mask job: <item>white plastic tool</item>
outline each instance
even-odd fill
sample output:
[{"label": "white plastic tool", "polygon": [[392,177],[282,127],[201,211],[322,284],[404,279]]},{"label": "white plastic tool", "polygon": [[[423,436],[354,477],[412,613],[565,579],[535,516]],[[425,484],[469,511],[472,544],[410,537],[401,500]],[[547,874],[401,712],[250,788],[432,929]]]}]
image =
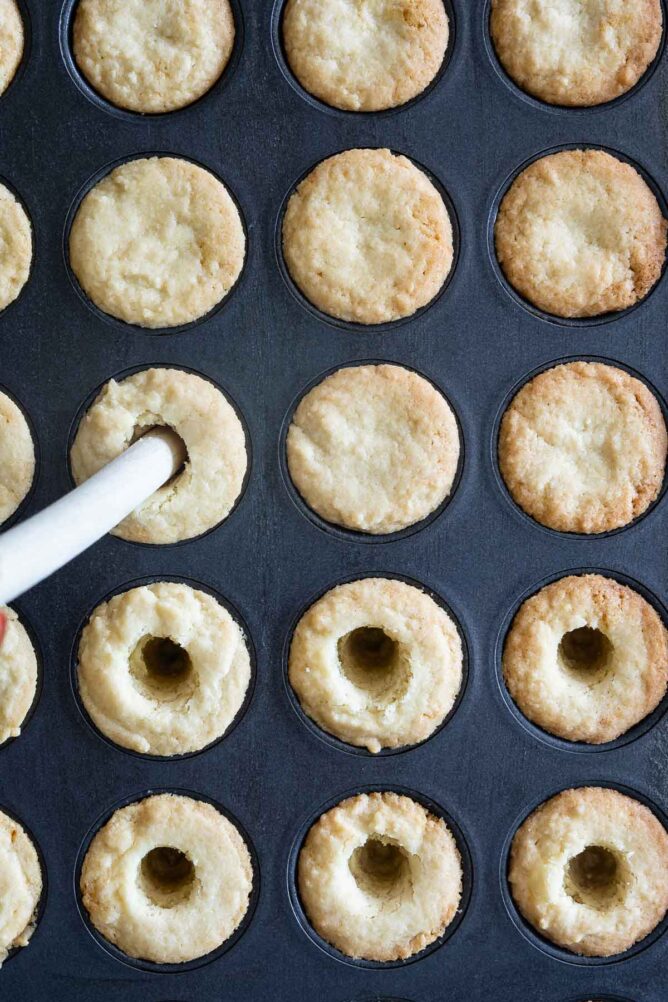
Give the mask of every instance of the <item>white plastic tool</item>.
[{"label": "white plastic tool", "polygon": [[181,440],[168,428],[156,428],[147,433],[118,457],[80,486],[39,513],[0,535],[0,604],[7,604],[73,559],[104,535],[174,475],[183,464],[185,457]]}]

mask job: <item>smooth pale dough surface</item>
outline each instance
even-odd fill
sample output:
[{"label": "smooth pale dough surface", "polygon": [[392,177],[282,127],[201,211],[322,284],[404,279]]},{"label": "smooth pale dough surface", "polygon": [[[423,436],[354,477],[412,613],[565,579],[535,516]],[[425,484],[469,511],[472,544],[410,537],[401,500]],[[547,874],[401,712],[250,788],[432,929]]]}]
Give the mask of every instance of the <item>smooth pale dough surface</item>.
[{"label": "smooth pale dough surface", "polygon": [[36,461],[33,439],[26,419],[20,409],[9,396],[0,391],[0,525],[14,513],[28,493],[34,478]]},{"label": "smooth pale dough surface", "polygon": [[86,194],[75,216],[69,236],[70,265],[83,291],[102,311],[125,322],[148,328],[166,328],[193,322],[208,313],[230,292],[241,272],[245,256],[245,235],[238,209],[224,185],[208,171],[186,160],[170,157],[131,160],[115,168]]},{"label": "smooth pale dough surface", "polygon": [[667,224],[654,194],[634,167],[603,151],[590,149],[557,152],[535,161],[516,178],[501,202],[495,227],[496,254],[504,274],[516,291],[542,310],[566,318],[590,317],[626,309],[644,298],[659,279],[665,261]]},{"label": "smooth pale dough surface", "polygon": [[499,439],[499,462],[502,476],[515,502],[541,524],[563,532],[597,533],[625,526],[644,512],[657,497],[663,484],[668,434],[659,403],[644,383],[614,366],[593,362],[576,362],[559,365],[536,376],[517,393],[502,418]]},{"label": "smooth pale dough surface", "polygon": [[492,0],[490,30],[497,54],[506,71],[521,88],[548,103],[572,106],[590,106],[609,101],[626,92],[636,84],[656,55],[662,35],[662,13],[660,0]]},{"label": "smooth pale dough surface", "polygon": [[377,111],[401,105],[420,94],[432,81],[442,64],[449,38],[449,24],[442,0],[287,0],[282,22],[283,40],[289,65],[302,86],[314,96],[335,107],[352,111]]},{"label": "smooth pale dough surface", "polygon": [[352,149],[323,160],[301,182],[289,199],[283,222],[283,251],[289,273],[300,290],[315,306],[334,318],[365,324],[376,324],[407,317],[429,303],[443,286],[453,264],[453,238],[451,222],[442,198],[427,176],[409,160],[386,149]]},{"label": "smooth pale dough surface", "polygon": [[[83,863],[80,884],[83,902],[92,923],[102,936],[130,956],[158,963],[181,963],[201,957],[216,949],[233,934],[247,912],[253,881],[253,870],[247,846],[236,827],[210,804],[181,795],[159,794],[118,809],[94,837]],[[157,903],[147,891],[140,869],[143,858],[154,848],[172,848],[184,853],[196,869],[190,894],[166,905]]]},{"label": "smooth pale dough surface", "polygon": [[0,183],[0,310],[4,309],[18,297],[29,277],[32,259],[32,231],[30,221],[23,207],[9,189]]},{"label": "smooth pale dough surface", "polygon": [[73,54],[78,67],[97,92],[119,107],[142,113],[164,113],[189,105],[208,91],[220,76],[231,55],[235,34],[234,19],[228,0],[79,0],[73,24]]},{"label": "smooth pale dough surface", "polygon": [[15,0],[0,0],[0,95],[2,95],[13,79],[22,57],[24,49],[24,32],[22,19]]},{"label": "smooth pale dough surface", "polygon": [[168,426],[179,435],[188,451],[183,471],[152,495],[113,530],[113,534],[132,541],[157,544],[172,543],[200,535],[223,521],[230,513],[241,491],[247,466],[247,458],[244,429],[236,413],[221,391],[203,377],[174,369],[159,368],[140,371],[119,382],[110,379],[80,422],[70,454],[72,473],[77,485],[83,482],[128,448],[135,438],[154,426]]},{"label": "smooth pale dough surface", "polygon": [[9,739],[20,735],[22,724],[32,705],[36,691],[38,676],[37,658],[31,641],[26,630],[13,610],[5,606],[0,606],[0,610],[4,613],[7,623],[4,637],[0,650],[0,746]]},{"label": "smooth pale dough surface", "polygon": [[328,521],[359,531],[380,534],[401,530],[429,516],[449,495],[457,470],[460,448],[458,426],[449,404],[430,382],[413,372],[396,365],[370,365],[342,368],[319,383],[299,403],[287,434],[287,458],[291,478],[307,504]]},{"label": "smooth pale dough surface", "polygon": [[[621,953],[649,934],[663,918],[668,908],[668,835],[663,826],[649,809],[634,799],[608,788],[586,787],[565,791],[544,803],[524,822],[514,837],[510,855],[509,880],[513,896],[520,911],[542,936],[578,955],[605,957]],[[613,896],[600,907],[575,892],[580,901],[568,894],[568,862],[589,847],[600,847],[613,853],[617,863],[618,883]]]},{"label": "smooth pale dough surface", "polygon": [[[144,754],[173,755],[199,751],[225,733],[243,704],[250,679],[250,659],[242,631],[228,611],[209,594],[175,582],[162,582],[129,590],[98,606],[84,629],[79,646],[78,685],[83,704],[99,730],[116,743]],[[189,654],[192,667],[182,682],[162,688],[147,685],[143,671],[135,669],[135,650],[145,638],[168,638]]]},{"label": "smooth pale dough surface", "polygon": [[[405,796],[385,792],[359,795],[343,801],[320,817],[308,833],[298,859],[298,883],[301,900],[310,922],[321,937],[348,956],[378,961],[403,959],[421,951],[442,935],[455,916],[462,893],[462,865],[455,839],[443,820],[432,815],[421,805]],[[364,846],[368,839],[400,848],[404,857],[403,871],[395,881],[378,886],[355,875],[355,851]]]},{"label": "smooth pale dough surface", "polygon": [[32,842],[20,824],[0,811],[0,967],[12,949],[27,946],[35,928],[36,913],[42,891],[42,873],[37,853]]},{"label": "smooth pale dough surface", "polygon": [[[291,643],[289,659],[289,679],[305,713],[321,727],[345,742],[366,747],[372,752],[418,743],[432,734],[452,708],[461,687],[463,655],[458,629],[448,614],[420,589],[397,580],[382,578],[366,578],[335,587],[311,606],[298,623]],[[381,685],[367,685],[363,673],[346,672],[339,653],[339,642],[353,631],[366,627],[382,630],[398,647]]]},{"label": "smooth pale dough surface", "polygon": [[[656,708],[665,694],[668,677],[668,635],[659,615],[643,597],[630,588],[600,575],[567,576],[549,585],[525,601],[516,615],[506,640],[503,657],[504,677],[511,695],[523,713],[537,725],[562,738],[598,744],[614,740],[638,723]],[[574,669],[559,650],[563,635],[584,628],[600,631],[612,646],[603,664],[587,669]]]}]

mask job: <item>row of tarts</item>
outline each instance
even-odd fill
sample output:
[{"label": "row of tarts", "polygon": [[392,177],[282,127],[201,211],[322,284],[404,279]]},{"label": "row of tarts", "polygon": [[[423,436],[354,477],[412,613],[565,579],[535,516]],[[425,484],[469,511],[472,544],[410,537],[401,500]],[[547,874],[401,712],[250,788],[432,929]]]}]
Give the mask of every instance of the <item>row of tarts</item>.
[{"label": "row of tarts", "polygon": [[[257,869],[250,840],[223,808],[197,796],[163,791],[114,809],[87,844],[77,876],[81,905],[97,937],[129,959],[164,965],[187,964],[220,952],[250,920],[257,896]],[[383,963],[409,959],[441,943],[462,917],[470,887],[470,862],[459,832],[448,819],[415,796],[383,789],[348,796],[317,817],[298,847],[294,875],[299,911],[314,937],[345,958]],[[541,938],[576,956],[607,958],[624,953],[659,929],[668,911],[668,832],[653,810],[635,798],[608,787],[591,786],[564,790],[534,809],[513,835],[507,862],[507,879],[513,906]],[[0,854],[3,896],[0,917],[0,965],[14,950],[28,945],[38,920],[43,886],[43,863],[32,839],[18,820],[0,811]]]},{"label": "row of tarts", "polygon": [[[304,392],[285,423],[285,481],[298,503],[325,528],[379,539],[422,527],[442,512],[458,487],[463,465],[463,432],[457,414],[441,389],[416,371],[395,363],[345,365],[321,377]],[[658,503],[664,489],[668,446],[665,406],[657,391],[640,375],[611,362],[576,359],[544,368],[513,390],[502,407],[493,447],[500,480],[515,505],[540,525],[562,533],[595,535],[628,527]],[[184,461],[176,476],[120,523],[113,533],[131,541],[159,545],[196,538],[226,520],[238,502],[247,482],[249,438],[242,415],[218,386],[195,372],[163,367],[137,370],[122,378],[109,380],[83,410],[70,447],[70,468],[76,484],[83,483],[154,426],[170,427],[180,439]],[[30,492],[36,473],[35,441],[28,418],[9,393],[0,392],[0,525],[16,514]]]},{"label": "row of tarts", "polygon": [[[455,33],[453,21],[459,5],[441,0],[284,0],[275,4],[277,55],[297,89],[325,105],[348,112],[378,112],[407,105],[431,89],[447,63]],[[230,63],[239,36],[240,14],[229,0],[65,0],[63,18],[73,77],[88,95],[130,113],[162,115],[190,106],[214,87]],[[648,76],[661,47],[663,28],[662,0],[638,0],[634,3],[594,0],[562,0],[557,6],[549,0],[490,0],[484,11],[495,56],[508,78],[521,90],[544,103],[565,107],[602,106],[628,93]],[[17,0],[0,0],[0,96],[12,81],[25,54],[25,28]]]},{"label": "row of tarts", "polygon": [[[386,149],[347,149],[321,161],[295,185],[281,212],[279,249],[290,289],[322,319],[367,330],[403,320],[432,304],[446,287],[456,264],[459,221],[445,189],[411,159]],[[221,180],[209,170],[183,157],[131,157],[91,183],[73,210],[67,239],[69,265],[78,290],[100,313],[129,325],[168,332],[203,319],[221,305],[239,280],[245,262],[247,237],[240,207]],[[611,318],[643,300],[659,280],[665,259],[667,225],[659,192],[641,168],[619,155],[599,148],[566,149],[539,155],[520,169],[503,192],[494,222],[493,249],[504,280],[520,301],[556,319]],[[4,242],[0,265],[0,309],[15,301],[29,277],[32,255],[32,232],[27,210],[8,187],[0,186],[0,229]]]}]

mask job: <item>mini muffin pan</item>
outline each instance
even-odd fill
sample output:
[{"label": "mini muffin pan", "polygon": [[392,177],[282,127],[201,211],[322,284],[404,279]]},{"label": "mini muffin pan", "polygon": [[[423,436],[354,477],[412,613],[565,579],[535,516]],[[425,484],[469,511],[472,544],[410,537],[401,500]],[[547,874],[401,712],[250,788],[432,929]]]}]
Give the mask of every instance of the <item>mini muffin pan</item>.
[{"label": "mini muffin pan", "polygon": [[[281,0],[234,0],[237,36],[230,67],[208,94],[183,111],[148,117],[118,110],[89,89],[71,61],[70,29],[75,0],[21,0],[29,45],[19,75],[0,100],[0,176],[25,199],[35,232],[31,277],[15,303],[0,315],[0,380],[31,420],[39,450],[36,484],[17,517],[32,515],[71,488],[67,452],[82,406],[107,379],[156,364],[193,370],[223,387],[244,419],[252,462],[245,491],[232,515],[215,530],[179,546],[141,546],[108,536],[60,573],[21,598],[16,607],[34,632],[43,667],[41,692],[24,734],[0,747],[0,806],[23,823],[43,854],[45,886],[36,933],[0,970],[0,993],[23,1002],[221,1002],[365,1002],[588,1002],[665,1002],[666,924],[615,962],[584,963],[547,943],[518,916],[505,881],[508,842],[529,810],[560,789],[594,782],[632,791],[662,816],[668,809],[668,719],[664,705],[626,737],[596,750],[551,738],[522,718],[503,687],[499,656],[511,616],[521,600],[552,579],[592,568],[637,588],[664,614],[667,584],[668,503],[665,490],[650,512],[623,530],[591,537],[547,531],[518,510],[499,478],[495,441],[503,405],[531,374],[570,358],[598,358],[640,374],[664,401],[668,397],[666,276],[638,307],[595,323],[572,324],[538,313],[510,294],[496,266],[490,235],[500,194],[520,165],[555,147],[609,147],[641,165],[662,198],[668,193],[667,62],[663,55],[629,96],[588,112],[547,106],[519,92],[495,63],[487,30],[487,0],[452,0],[453,32],[446,64],[426,94],[391,113],[337,113],[305,94],[285,65],[280,43]],[[170,759],[129,754],[101,738],[80,711],[74,675],[78,631],[101,597],[161,578],[192,581],[222,597],[243,625],[255,657],[255,684],[245,709],[225,736],[199,754]],[[376,327],[340,324],[301,301],[282,265],[280,222],[284,200],[308,166],[353,147],[386,147],[426,166],[450,197],[459,253],[447,286],[434,302],[405,321]],[[107,318],[88,303],[70,279],[64,250],[73,204],[112,164],[158,151],[191,159],[223,179],[240,206],[248,241],[245,269],[232,295],[202,321],[160,335]],[[342,581],[378,574],[418,582],[453,611],[466,646],[466,682],[455,710],[434,736],[400,754],[373,755],[343,745],[306,719],[286,684],[285,658],[295,621],[311,600]],[[460,473],[447,504],[414,529],[376,540],[322,523],[295,494],[285,462],[285,431],[296,401],[328,371],[370,360],[404,364],[431,379],[453,403],[463,440]],[[76,888],[83,850],[113,808],[156,790],[186,791],[220,805],[242,826],[256,855],[254,905],[234,940],[203,960],[177,967],[132,961],[92,932]],[[404,964],[353,962],[319,940],[300,904],[294,876],[297,850],[310,824],[339,798],[368,789],[407,791],[448,818],[465,854],[465,892],[461,912],[441,941]]]}]

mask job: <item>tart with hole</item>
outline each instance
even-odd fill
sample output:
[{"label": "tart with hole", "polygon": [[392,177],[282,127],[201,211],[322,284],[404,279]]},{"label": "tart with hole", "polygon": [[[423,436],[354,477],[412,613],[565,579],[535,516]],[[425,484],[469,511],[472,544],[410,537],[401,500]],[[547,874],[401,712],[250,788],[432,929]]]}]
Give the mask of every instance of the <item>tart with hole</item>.
[{"label": "tart with hole", "polygon": [[506,638],[503,655],[504,678],[510,694],[524,715],[547,732],[568,740],[600,744],[617,739],[651,713],[663,699],[668,681],[668,634],[659,614],[642,596],[629,587],[597,574],[565,577],[545,587],[524,602],[517,613]]},{"label": "tart with hole", "polygon": [[117,810],[94,837],[84,859],[80,881],[81,898],[93,926],[103,937],[130,957],[165,964],[186,963],[216,950],[232,936],[248,910],[253,882],[253,869],[248,848],[236,827],[211,804],[185,796],[166,793],[151,796]]},{"label": "tart with hole", "polygon": [[241,628],[226,609],[211,595],[178,582],[160,582],[128,590],[97,607],[83,630],[79,644],[77,676],[79,692],[84,707],[99,730],[118,745],[145,754],[169,756],[197,752],[222,736],[240,711],[249,685],[251,673],[248,649]]},{"label": "tart with hole", "polygon": [[608,957],[621,954],[650,934],[662,921],[668,909],[668,832],[650,809],[637,800],[610,788],[585,787],[566,790],[542,804],[522,823],[512,842],[508,875],[512,895],[520,912],[542,937],[575,954],[592,957]]},{"label": "tart with hole", "polygon": [[452,710],[463,682],[463,648],[457,627],[448,613],[421,589],[392,578],[369,578],[336,586],[314,603],[301,618],[292,637],[289,658],[289,680],[305,713],[322,729],[347,743],[365,748],[372,752],[419,743],[430,736]]},{"label": "tart with hole", "polygon": [[123,452],[138,438],[154,427],[168,427],[178,435],[183,445],[184,461],[182,469],[114,528],[112,534],[134,542],[166,544],[193,538],[213,528],[230,514],[241,492],[248,463],[244,428],[234,408],[219,389],[201,376],[177,369],[155,368],[134,373],[119,381],[112,379],[105,385],[80,422],[70,453],[72,474],[77,484],[82,483]]},{"label": "tart with hole", "polygon": [[461,858],[453,835],[443,820],[409,797],[390,792],[380,792],[350,797],[322,815],[309,831],[300,852],[298,862],[298,888],[304,910],[316,933],[348,957],[383,962],[405,959],[421,951],[443,935],[456,915],[462,893],[463,876]]}]

